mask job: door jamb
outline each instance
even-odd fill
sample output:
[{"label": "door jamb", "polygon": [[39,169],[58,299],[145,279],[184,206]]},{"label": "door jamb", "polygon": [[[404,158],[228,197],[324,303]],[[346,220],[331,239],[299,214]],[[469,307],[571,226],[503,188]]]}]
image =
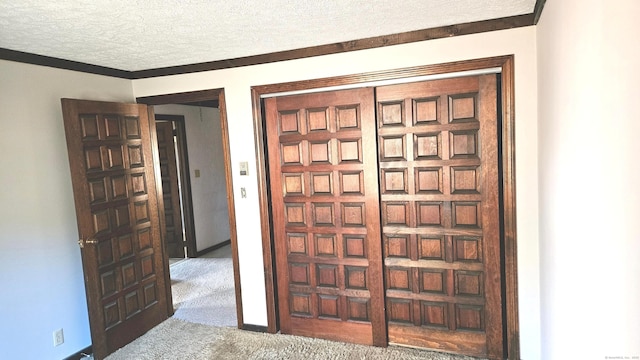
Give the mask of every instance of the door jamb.
[{"label": "door jamb", "polygon": [[[157,105],[183,103],[192,103],[206,101],[217,100],[219,105],[222,136],[222,141],[225,172],[225,178],[227,193],[227,203],[229,215],[230,235],[231,244],[234,279],[238,328],[242,329],[244,325],[243,316],[241,292],[240,276],[238,255],[235,205],[232,177],[228,127],[224,89],[210,89],[205,90],[180,93],[176,93],[136,98],[136,102],[148,105]],[[170,284],[170,277],[167,277],[169,284],[166,286],[170,294],[171,289]],[[166,253],[164,258],[168,265],[168,259]],[[154,124],[154,135],[155,137],[155,122]],[[152,106],[148,107],[152,110]]]},{"label": "door jamb", "polygon": [[263,128],[264,125],[262,95],[283,92],[325,88],[333,86],[350,85],[377,81],[443,74],[492,68],[501,68],[501,104],[502,126],[500,135],[502,143],[502,206],[504,210],[502,217],[504,236],[504,252],[502,261],[504,269],[504,299],[506,311],[505,341],[507,349],[508,359],[520,359],[519,336],[517,275],[517,251],[515,173],[515,106],[514,55],[502,56],[384,71],[267,85],[251,87],[256,151],[258,186],[258,194],[260,209],[263,254],[267,307],[268,333],[278,332],[277,296],[275,282],[273,240],[272,232],[267,178],[266,145]]}]

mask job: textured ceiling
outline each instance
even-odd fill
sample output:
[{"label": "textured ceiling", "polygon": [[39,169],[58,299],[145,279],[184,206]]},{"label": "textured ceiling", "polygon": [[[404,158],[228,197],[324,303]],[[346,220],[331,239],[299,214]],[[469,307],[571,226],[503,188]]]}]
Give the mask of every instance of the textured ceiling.
[{"label": "textured ceiling", "polygon": [[0,48],[25,52],[124,70],[133,71],[243,57],[430,28],[532,13],[536,0],[261,0],[60,0],[54,1],[32,0],[0,0]]}]

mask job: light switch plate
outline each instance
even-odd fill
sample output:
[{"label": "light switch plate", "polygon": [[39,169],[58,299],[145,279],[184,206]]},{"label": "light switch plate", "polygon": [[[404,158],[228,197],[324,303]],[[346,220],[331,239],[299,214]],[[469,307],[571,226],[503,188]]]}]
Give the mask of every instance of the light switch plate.
[{"label": "light switch plate", "polygon": [[248,174],[248,162],[244,161],[239,163],[240,173],[241,176],[247,176]]}]

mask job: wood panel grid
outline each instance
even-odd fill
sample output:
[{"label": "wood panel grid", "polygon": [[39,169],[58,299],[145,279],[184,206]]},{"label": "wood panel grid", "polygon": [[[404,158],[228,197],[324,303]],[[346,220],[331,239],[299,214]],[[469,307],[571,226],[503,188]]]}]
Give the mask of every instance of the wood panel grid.
[{"label": "wood panel grid", "polygon": [[80,239],[86,241],[82,254],[92,335],[94,339],[94,351],[100,359],[167,318],[165,275],[162,267],[159,220],[156,213],[150,210],[157,208],[156,187],[153,169],[150,129],[147,108],[139,105],[110,103],[63,99],[62,104],[74,193]]},{"label": "wood panel grid", "polygon": [[[320,337],[337,340],[343,339],[345,326],[353,330],[348,336],[355,342],[382,345],[384,331],[383,296],[381,272],[382,257],[379,248],[379,222],[376,155],[364,151],[365,144],[375,143],[375,118],[373,114],[373,94],[371,89],[338,91],[335,95],[299,95],[266,99],[268,141],[275,243],[278,273],[284,275],[277,278],[280,303],[281,332]],[[372,265],[379,266],[379,272],[369,270]],[[363,93],[368,101],[362,105]]]},{"label": "wood panel grid", "polygon": [[442,349],[486,356],[488,347],[496,348],[496,331],[501,334],[500,283],[492,280],[490,290],[486,272],[491,272],[491,279],[500,279],[500,257],[487,259],[486,249],[499,256],[499,215],[497,209],[497,112],[495,76],[487,75],[380,87],[376,88],[381,200],[388,327],[390,341],[415,346],[432,347],[435,343]]}]

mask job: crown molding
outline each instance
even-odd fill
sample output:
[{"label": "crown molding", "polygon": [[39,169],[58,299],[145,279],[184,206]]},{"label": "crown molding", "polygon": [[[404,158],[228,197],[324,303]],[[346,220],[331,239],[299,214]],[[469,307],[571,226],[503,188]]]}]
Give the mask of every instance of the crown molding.
[{"label": "crown molding", "polygon": [[323,45],[259,55],[192,64],[151,69],[135,71],[128,71],[41,55],[0,48],[0,59],[63,69],[132,80],[155,77],[184,74],[233,68],[306,58],[410,43],[486,32],[502,30],[535,25],[539,20],[546,0],[537,0],[533,12],[528,14],[426,29]]}]

